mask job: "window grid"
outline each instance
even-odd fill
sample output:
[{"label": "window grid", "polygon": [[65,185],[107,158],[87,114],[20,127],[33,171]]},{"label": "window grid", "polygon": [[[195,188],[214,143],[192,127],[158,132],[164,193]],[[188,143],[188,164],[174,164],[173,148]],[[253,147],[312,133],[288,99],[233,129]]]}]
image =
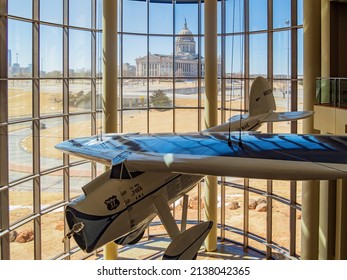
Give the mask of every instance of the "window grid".
[{"label": "window grid", "polygon": [[[99,86],[102,78],[97,68],[99,56],[98,49],[100,43],[97,38],[102,32],[98,23],[98,10],[101,0],[91,0],[91,27],[69,26],[69,0],[63,0],[63,24],[40,21],[39,8],[41,0],[32,0],[33,18],[27,18],[7,14],[8,0],[0,0],[0,18],[6,22],[10,20],[31,23],[33,32],[32,39],[33,52],[32,77],[14,77],[8,75],[7,62],[0,65],[0,92],[9,92],[8,85],[13,82],[32,81],[32,99],[33,109],[30,116],[8,119],[8,95],[4,94],[0,95],[0,144],[0,153],[7,156],[8,144],[9,126],[31,122],[33,131],[32,150],[33,172],[21,178],[12,180],[8,178],[9,168],[9,159],[2,155],[0,169],[0,196],[1,208],[0,227],[0,244],[1,259],[9,259],[12,246],[9,240],[9,233],[29,223],[34,225],[35,236],[33,256],[37,260],[47,255],[42,246],[42,217],[66,205],[73,196],[71,182],[75,172],[69,167],[85,166],[86,161],[71,161],[67,155],[63,155],[61,164],[42,170],[41,154],[40,149],[43,144],[43,136],[45,131],[41,129],[41,123],[48,123],[56,118],[62,118],[62,137],[65,141],[71,137],[72,118],[79,118],[90,125],[89,133],[93,135],[98,132],[99,117],[101,110],[98,104],[98,97]],[[203,20],[202,16],[203,4],[200,0],[196,2],[198,13],[198,34],[192,34],[196,40],[197,60],[198,69],[197,74],[187,79],[174,70],[170,77],[150,76],[149,67],[150,37],[172,39],[172,48],[175,52],[175,43],[178,38],[189,38],[189,34],[179,34],[177,28],[183,24],[177,23],[179,14],[176,10],[176,5],[181,5],[179,1],[172,3],[172,34],[150,34],[150,4],[156,6],[155,2],[146,1],[145,6],[147,18],[146,33],[131,32],[123,26],[123,7],[126,0],[119,1],[120,8],[119,45],[120,66],[119,81],[120,95],[119,122],[120,132],[127,131],[128,114],[143,113],[146,119],[143,132],[152,132],[154,115],[170,115],[171,121],[165,124],[174,132],[179,130],[180,118],[184,112],[192,111],[197,121],[196,130],[202,130],[204,103],[202,96],[204,89],[204,75],[201,71],[203,64]],[[242,3],[244,31],[229,32],[226,26],[227,22],[226,6],[229,0],[222,0],[219,4],[221,9],[219,43],[221,56],[220,69],[220,96],[219,115],[220,121],[226,121],[232,112],[236,113],[247,112],[247,98],[251,83],[254,78],[250,73],[250,36],[258,34],[266,34],[267,54],[266,58],[267,68],[265,75],[273,86],[281,81],[288,81],[291,87],[290,109],[297,110],[299,101],[299,86],[303,78],[298,75],[298,42],[302,25],[296,21],[299,1],[291,0],[291,24],[285,27],[273,28],[272,22],[274,14],[272,0],[267,0],[267,30],[249,30],[249,17],[250,1],[244,0],[236,1]],[[276,257],[276,251],[284,251],[289,257],[298,257],[296,231],[296,216],[301,207],[297,202],[297,186],[295,182],[290,183],[290,199],[278,197],[273,191],[272,181],[266,182],[266,190],[261,190],[251,185],[248,179],[244,179],[240,185],[235,185],[230,178],[220,178],[220,192],[224,203],[226,193],[231,189],[236,189],[243,193],[243,226],[239,228],[228,225],[227,218],[230,213],[223,202],[220,211],[220,237],[228,239],[226,232],[243,236],[243,248],[249,248],[249,240],[255,240],[263,246],[260,250],[269,258]],[[45,77],[41,75],[40,46],[40,29],[42,25],[62,29],[62,55],[63,61],[62,76]],[[87,32],[90,36],[90,52],[91,70],[87,75],[71,76],[69,67],[70,61],[70,31]],[[125,59],[123,45],[125,36],[141,36],[146,38],[145,52],[147,63],[146,75],[142,77],[124,75]],[[11,224],[8,217],[10,206],[8,202],[9,192],[17,186],[32,181],[34,198],[33,205],[33,213]],[[272,241],[272,204],[273,200],[289,205],[290,213],[289,221],[290,227],[289,248],[284,248]],[[289,32],[291,62],[289,75],[285,77],[276,77],[273,72],[273,55],[274,51],[273,32]],[[249,233],[250,211],[247,206],[250,199],[250,194],[256,194],[268,199],[267,214],[268,223],[265,236],[260,236],[255,233]],[[45,81],[62,83],[62,112],[52,112],[52,114],[41,114],[40,107],[42,100],[41,92],[44,88],[39,83]],[[41,177],[50,175],[60,173],[63,189],[63,201],[59,200],[42,210],[41,206],[43,198]],[[230,76],[226,71],[227,60],[226,53],[228,38],[239,35],[243,37],[241,75]],[[89,81],[91,94],[90,107],[84,111],[73,110],[69,105],[71,86],[82,80]],[[169,81],[172,86],[172,102],[164,107],[156,105],[150,106],[153,85],[160,89],[160,85]],[[145,82],[143,98],[139,97],[135,108],[125,106],[127,85],[129,81],[135,83]],[[227,91],[232,79],[240,82],[243,86],[241,93],[243,95],[241,107],[228,100]],[[72,242],[66,241],[63,250],[60,254],[48,257],[55,259],[74,258],[76,252],[79,258],[86,258],[85,254],[80,255],[79,250]],[[185,90],[193,89],[196,96],[194,105],[183,105],[179,95],[181,86]],[[91,178],[97,177],[98,171],[96,164],[89,164],[83,169]],[[7,54],[8,42],[1,41],[0,50],[1,61],[6,62],[8,58]],[[202,206],[199,202],[197,214],[197,221],[203,220]],[[6,38],[7,30],[6,26],[1,26],[0,35]],[[292,123],[289,130],[294,133],[298,130],[297,123]],[[200,183],[197,192],[199,197],[203,196]],[[271,132],[275,129],[268,124],[267,130]],[[179,60],[173,55],[173,66]],[[188,82],[192,77],[195,83]],[[64,233],[68,230],[65,224]]]}]

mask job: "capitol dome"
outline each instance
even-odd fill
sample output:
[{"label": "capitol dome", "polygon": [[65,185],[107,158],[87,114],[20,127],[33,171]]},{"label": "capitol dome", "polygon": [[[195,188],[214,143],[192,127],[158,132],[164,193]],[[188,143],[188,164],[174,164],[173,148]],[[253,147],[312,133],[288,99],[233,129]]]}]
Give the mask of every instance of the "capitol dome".
[{"label": "capitol dome", "polygon": [[185,20],[184,26],[183,28],[178,34],[178,35],[176,39],[176,55],[195,55],[196,53],[195,49],[196,45],[192,32],[189,30],[186,19]]}]

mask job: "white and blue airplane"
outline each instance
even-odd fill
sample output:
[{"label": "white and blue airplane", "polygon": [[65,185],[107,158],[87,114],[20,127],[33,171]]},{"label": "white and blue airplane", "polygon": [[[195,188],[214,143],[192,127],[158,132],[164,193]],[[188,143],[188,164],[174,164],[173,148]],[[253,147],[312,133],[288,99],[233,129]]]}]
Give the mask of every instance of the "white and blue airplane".
[{"label": "white and blue airplane", "polygon": [[252,85],[250,97],[249,115],[205,131],[193,133],[147,134],[109,134],[68,140],[57,145],[56,148],[70,154],[111,166],[107,171],[83,187],[84,194],[67,205],[65,212],[70,231],[66,237],[73,236],[78,245],[86,252],[90,252],[112,241],[123,245],[137,243],[142,237],[145,230],[156,216],[160,218],[172,241],[164,254],[163,259],[194,259],[212,226],[212,222],[207,221],[182,232],[179,229],[170,211],[169,205],[189,192],[205,175],[287,180],[327,180],[347,177],[347,136],[300,135],[290,134],[268,134],[237,132],[229,132],[229,130],[249,130],[258,128],[262,122],[295,120],[310,116],[313,112],[281,113],[274,113],[275,105],[272,90],[264,78],[257,78]]}]

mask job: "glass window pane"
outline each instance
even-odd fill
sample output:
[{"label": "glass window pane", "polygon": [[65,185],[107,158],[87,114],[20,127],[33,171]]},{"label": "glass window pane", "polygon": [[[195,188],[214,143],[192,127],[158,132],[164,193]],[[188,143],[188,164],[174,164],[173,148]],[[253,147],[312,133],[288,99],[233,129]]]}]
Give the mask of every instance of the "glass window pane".
[{"label": "glass window pane", "polygon": [[176,79],[175,82],[175,107],[198,107],[199,92],[198,89],[198,79]]},{"label": "glass window pane", "polygon": [[61,77],[63,73],[63,52],[62,48],[63,42],[62,43],[63,36],[63,32],[62,28],[48,26],[46,25],[41,25],[40,30],[40,77]]},{"label": "glass window pane", "polygon": [[70,178],[69,176],[70,182],[70,196],[72,199],[77,197],[82,194],[83,194],[82,187],[84,186],[92,180],[91,173],[91,168],[92,164],[91,163],[87,163],[85,164],[79,165],[71,167],[70,168]]},{"label": "glass window pane", "polygon": [[291,50],[290,31],[284,31],[280,32],[274,32],[273,35],[273,67],[274,77],[279,78],[290,78],[291,69],[290,68],[291,54]]},{"label": "glass window pane", "polygon": [[244,0],[226,0],[225,2],[226,28],[226,33],[233,33],[240,32],[244,31]]},{"label": "glass window pane", "polygon": [[33,213],[33,182],[34,181],[30,180],[10,188],[9,191],[9,195],[10,213],[9,217],[10,221],[10,225],[12,225],[18,221],[23,219],[29,216]]},{"label": "glass window pane", "polygon": [[244,36],[234,35],[236,36],[226,36],[225,41],[225,73],[226,77],[236,77],[244,74],[244,69]]},{"label": "glass window pane", "polygon": [[[96,7],[96,28],[100,30],[102,29],[102,25],[103,11],[103,0],[97,0]],[[123,2],[124,4],[124,1]]]},{"label": "glass window pane", "polygon": [[63,160],[63,153],[53,147],[63,141],[63,118],[51,118],[47,119],[41,121],[40,142],[40,153],[41,171],[47,170],[56,167],[61,166],[63,163],[62,158]]},{"label": "glass window pane", "polygon": [[63,188],[63,177],[61,172],[60,176],[56,176],[59,174],[51,174],[43,176],[42,175],[40,179],[41,181],[41,210],[47,209],[53,205],[63,201],[64,197],[63,196],[64,193]]},{"label": "glass window pane", "polygon": [[168,79],[169,80],[157,79],[150,79],[149,82],[149,101],[150,107],[157,108],[154,110],[161,111],[165,111],[167,107],[168,108],[172,108],[173,106],[173,81]]},{"label": "glass window pane", "polygon": [[[123,59],[122,71],[123,76],[143,76],[141,77],[147,76],[147,36],[125,35],[123,37],[123,47],[122,51]],[[133,72],[135,67],[135,73]]]},{"label": "glass window pane", "polygon": [[63,80],[54,80],[48,79],[50,80],[40,80],[40,115],[42,116],[51,115],[62,114],[63,110]]},{"label": "glass window pane", "polygon": [[69,0],[69,24],[73,26],[75,26],[89,28],[91,27],[91,0]]},{"label": "glass window pane", "polygon": [[266,30],[267,28],[267,0],[249,0],[249,30],[251,31],[262,30]]},{"label": "glass window pane", "polygon": [[8,19],[8,43],[9,69],[9,77],[32,77],[32,23],[25,22],[14,20]]},{"label": "glass window pane", "polygon": [[145,1],[122,0],[123,16],[122,15],[123,22],[123,31],[126,32],[143,33],[147,33],[147,2]]},{"label": "glass window pane", "polygon": [[276,28],[281,28],[290,26],[291,12],[291,1],[289,0],[273,0],[273,27]]},{"label": "glass window pane", "polygon": [[148,119],[147,121],[148,111],[146,110],[141,109],[143,110],[138,109],[140,110],[124,110],[122,115],[123,129],[123,133],[132,132],[138,133],[136,132],[146,133],[148,132],[147,125]]},{"label": "glass window pane", "polygon": [[71,113],[74,112],[79,112],[90,111],[91,109],[91,100],[92,96],[91,89],[91,80],[83,79],[70,79],[69,88],[69,109]]},{"label": "glass window pane", "polygon": [[62,24],[63,22],[63,0],[40,0],[40,20],[53,23]]},{"label": "glass window pane", "polygon": [[71,77],[91,77],[91,32],[86,31],[76,30],[70,29],[69,35],[69,71]]},{"label": "glass window pane", "polygon": [[32,80],[11,80],[8,84],[8,109],[9,119],[12,120],[24,118],[28,118],[32,116]]},{"label": "glass window pane", "polygon": [[[70,116],[69,123],[69,138],[71,139],[79,137],[86,137],[91,136],[91,116],[88,114],[84,114],[82,115],[76,115]],[[83,160],[82,158],[75,156],[70,156],[70,162],[74,162]]]},{"label": "glass window pane", "polygon": [[26,122],[24,123],[16,124],[8,126],[9,134],[9,178],[10,182],[27,176],[32,174],[33,170],[32,164],[33,160],[32,145],[32,129],[31,131],[32,122]]},{"label": "glass window pane", "polygon": [[267,75],[267,56],[268,58],[267,51],[267,34],[265,33],[263,34],[258,34],[250,35],[250,69],[250,76],[261,76],[266,77]]},{"label": "glass window pane", "polygon": [[123,80],[123,108],[127,109],[140,108],[146,108],[148,107],[147,100],[147,81],[144,79],[125,79],[127,80]]},{"label": "glass window pane", "polygon": [[[175,77],[198,77],[198,67],[199,59],[198,50],[199,52],[198,43],[198,37],[188,36],[177,36],[175,40]],[[166,68],[171,66],[171,64],[166,64],[162,63],[161,65],[162,69],[166,69]],[[172,69],[168,69],[167,72],[172,74]]]},{"label": "glass window pane", "polygon": [[154,109],[149,111],[149,132],[152,133],[172,132],[173,130],[173,110],[171,109],[163,109],[157,110],[159,109]]},{"label": "glass window pane", "polygon": [[162,77],[172,76],[172,69],[173,59],[173,41],[171,37],[167,37],[151,36],[149,39],[149,61],[148,69],[150,78],[151,77],[161,76]]},{"label": "glass window pane", "polygon": [[175,32],[176,34],[180,34],[184,33],[185,34],[190,31],[193,34],[198,34],[198,29],[199,31],[198,25],[199,21],[198,20],[198,2],[194,3],[183,1],[178,0],[177,2],[176,0],[175,11]]},{"label": "glass window pane", "polygon": [[198,110],[194,109],[175,109],[175,132],[197,132],[198,130]]},{"label": "glass window pane", "polygon": [[163,1],[161,3],[151,0],[149,6],[149,33],[152,34],[173,34],[173,5],[171,0]]},{"label": "glass window pane", "polygon": [[84,114],[80,115],[76,115],[70,116],[69,127],[69,132],[70,138],[85,137],[91,136],[91,116],[88,114]]},{"label": "glass window pane", "polygon": [[301,78],[303,77],[303,42],[303,29],[301,28],[299,29],[298,30],[298,39],[297,37],[298,45],[298,55],[297,59],[298,69],[298,77]]},{"label": "glass window pane", "polygon": [[302,25],[303,23],[303,0],[297,0],[297,17],[298,25]]},{"label": "glass window pane", "polygon": [[8,2],[8,14],[10,15],[22,17],[27,18],[32,18],[32,0],[24,0],[26,1],[20,0],[11,0],[6,2]]},{"label": "glass window pane", "polygon": [[41,221],[42,227],[41,225],[42,239],[41,241],[42,245],[42,260],[49,260],[56,257],[64,252],[64,243],[62,242],[64,235],[64,208],[59,208],[50,213],[46,214],[41,217]]},{"label": "glass window pane", "polygon": [[34,222],[32,221],[21,226],[12,231],[17,237],[14,242],[10,242],[10,252],[11,260],[34,260]]}]

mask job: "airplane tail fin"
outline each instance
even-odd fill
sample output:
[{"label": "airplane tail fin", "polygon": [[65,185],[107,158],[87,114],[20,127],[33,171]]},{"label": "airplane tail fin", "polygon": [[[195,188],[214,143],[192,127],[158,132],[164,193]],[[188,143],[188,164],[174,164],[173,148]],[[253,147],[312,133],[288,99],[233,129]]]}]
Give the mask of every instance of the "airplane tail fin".
[{"label": "airplane tail fin", "polygon": [[253,82],[251,87],[249,99],[249,110],[248,114],[242,115],[236,115],[232,117],[225,123],[206,130],[208,132],[221,132],[242,130],[244,131],[255,130],[259,128],[262,123],[270,122],[293,121],[309,117],[315,112],[311,111],[306,111],[284,112],[279,113],[275,112],[276,108],[276,104],[272,89],[269,83],[262,77],[257,77]]},{"label": "airplane tail fin", "polygon": [[276,110],[276,105],[272,89],[269,83],[262,77],[257,77],[253,82],[253,83],[251,87],[249,99],[249,116],[253,116],[266,113],[269,113]]}]

